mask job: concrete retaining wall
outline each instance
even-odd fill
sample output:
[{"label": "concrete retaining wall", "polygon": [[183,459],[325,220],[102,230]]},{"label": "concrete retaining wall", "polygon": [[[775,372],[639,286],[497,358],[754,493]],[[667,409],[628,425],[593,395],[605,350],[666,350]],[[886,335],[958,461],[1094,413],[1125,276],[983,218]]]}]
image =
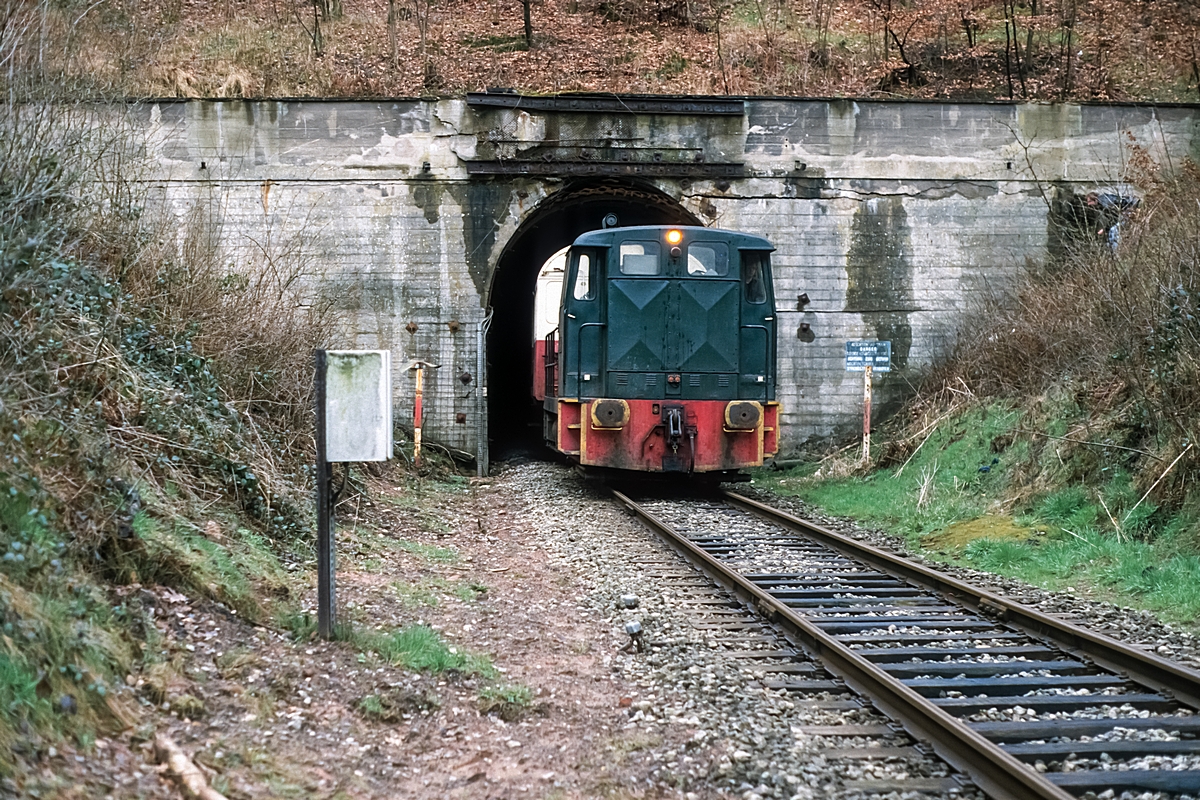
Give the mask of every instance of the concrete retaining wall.
[{"label": "concrete retaining wall", "polygon": [[[761,234],[776,244],[775,269],[780,327],[780,398],[784,405],[783,457],[797,452],[806,441],[855,428],[860,420],[861,376],[842,371],[846,339],[891,339],[896,370],[884,379],[876,397],[884,407],[901,396],[917,370],[947,348],[975,296],[1008,282],[1023,263],[1044,261],[1053,243],[1052,203],[1072,193],[1120,181],[1132,140],[1158,159],[1200,158],[1200,107],[979,104],[749,99],[743,116],[539,112],[472,107],[463,98],[432,101],[203,101],[150,103],[140,106],[156,194],[179,219],[181,234],[199,218],[212,225],[233,269],[270,259],[302,274],[315,302],[333,302],[344,324],[340,347],[393,350],[398,421],[410,414],[408,362],[417,357],[443,365],[426,389],[427,436],[474,453],[483,410],[477,366],[478,331],[503,246],[542,201],[572,184],[561,176],[472,176],[470,163],[520,158],[526,150],[570,147],[566,140],[604,142],[639,158],[658,151],[704,164],[741,163],[743,177],[641,175],[636,182],[651,185],[709,224]],[[801,321],[812,325],[813,342],[797,338]],[[802,292],[812,300],[802,311],[796,298]]]}]

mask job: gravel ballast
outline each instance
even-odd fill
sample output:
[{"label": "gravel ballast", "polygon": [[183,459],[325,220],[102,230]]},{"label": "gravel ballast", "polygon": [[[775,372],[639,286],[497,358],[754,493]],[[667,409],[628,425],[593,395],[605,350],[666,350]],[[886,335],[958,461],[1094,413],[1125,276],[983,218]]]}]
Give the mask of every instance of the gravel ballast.
[{"label": "gravel ballast", "polygon": [[[801,696],[767,688],[763,672],[741,654],[752,650],[781,651],[792,647],[763,628],[734,631],[696,627],[706,624],[706,606],[692,605],[679,587],[689,577],[700,597],[709,582],[602,493],[583,489],[574,477],[550,465],[530,464],[505,474],[516,490],[541,494],[531,505],[530,520],[540,529],[554,560],[582,577],[588,589],[580,605],[606,618],[617,631],[636,620],[642,627],[649,652],[616,653],[611,668],[626,682],[638,687],[630,698],[628,727],[682,743],[653,753],[656,780],[682,787],[685,794],[707,786],[745,798],[885,797],[889,798],[938,796],[927,787],[950,775],[945,763],[910,748],[913,743],[902,731],[885,738],[809,734],[806,727],[885,726],[889,721],[868,707],[829,708],[830,701],[849,700],[848,693]],[[943,796],[981,797],[975,790],[950,789]],[[625,608],[621,598],[635,594],[639,601],[637,609]],[[705,759],[688,758],[693,751],[705,754]],[[925,791],[904,790],[907,783]],[[863,750],[847,757],[847,749]],[[872,747],[882,755],[870,758]]]}]

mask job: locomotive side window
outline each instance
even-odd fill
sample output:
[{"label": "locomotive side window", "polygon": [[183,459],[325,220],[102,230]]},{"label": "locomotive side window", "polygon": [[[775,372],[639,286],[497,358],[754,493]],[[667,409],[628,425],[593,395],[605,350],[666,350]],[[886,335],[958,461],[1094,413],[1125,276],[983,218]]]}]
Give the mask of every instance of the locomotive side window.
[{"label": "locomotive side window", "polygon": [[688,246],[687,270],[690,276],[724,276],[728,274],[728,246],[723,243],[706,243],[702,244],[692,244]]},{"label": "locomotive side window", "polygon": [[577,300],[592,299],[592,281],[593,261],[592,254],[585,252],[581,252],[576,255],[575,274],[575,281],[573,289],[573,297]]},{"label": "locomotive side window", "polygon": [[741,251],[741,275],[746,299],[748,303],[759,304],[766,302],[767,297],[766,284],[764,273],[767,264],[768,254],[763,252],[747,251]]},{"label": "locomotive side window", "polygon": [[626,275],[645,276],[659,275],[661,268],[659,254],[659,244],[655,241],[630,241],[621,243],[619,253],[621,273]]}]

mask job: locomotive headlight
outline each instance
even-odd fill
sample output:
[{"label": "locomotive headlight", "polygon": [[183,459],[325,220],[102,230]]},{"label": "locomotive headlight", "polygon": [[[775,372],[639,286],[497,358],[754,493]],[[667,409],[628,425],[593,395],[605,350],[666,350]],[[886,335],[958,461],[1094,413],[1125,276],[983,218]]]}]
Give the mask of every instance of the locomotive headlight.
[{"label": "locomotive headlight", "polygon": [[739,431],[751,431],[757,429],[763,417],[762,406],[756,401],[733,401],[728,404],[725,410],[725,425],[728,430]]},{"label": "locomotive headlight", "polygon": [[591,409],[591,416],[592,428],[603,430],[620,430],[630,421],[630,409],[628,403],[621,399],[604,399],[593,402]]},{"label": "locomotive headlight", "polygon": [[678,245],[682,240],[683,236],[682,231],[675,229],[669,229],[666,234],[666,241],[672,245]]}]

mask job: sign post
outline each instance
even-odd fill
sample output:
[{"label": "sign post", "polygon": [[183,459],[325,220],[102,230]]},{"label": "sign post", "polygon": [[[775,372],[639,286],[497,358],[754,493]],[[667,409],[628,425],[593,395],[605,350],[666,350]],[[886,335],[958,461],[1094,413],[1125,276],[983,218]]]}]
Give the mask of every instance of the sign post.
[{"label": "sign post", "polygon": [[873,364],[867,364],[864,370],[864,405],[862,447],[862,463],[868,463],[870,459],[870,448],[871,442],[870,438],[871,416],[872,386]]},{"label": "sign post", "polygon": [[420,467],[421,457],[423,408],[423,376],[424,370],[420,361],[415,368],[414,430],[414,450],[413,461],[414,467]]},{"label": "sign post", "polygon": [[315,405],[317,522],[318,620],[318,635],[325,639],[332,638],[334,622],[336,615],[334,583],[333,513],[331,490],[331,465],[326,456],[326,379],[327,363],[325,350],[316,350],[315,355]]},{"label": "sign post", "polygon": [[331,489],[332,462],[343,462],[347,471],[352,461],[385,461],[393,455],[391,351],[333,351],[317,350],[315,354],[316,454],[316,481],[318,524],[318,635],[326,639],[333,638],[336,621],[336,558],[334,520],[336,496]]},{"label": "sign post", "polygon": [[864,401],[862,447],[862,463],[868,463],[870,458],[870,439],[872,392],[872,380],[874,371],[890,372],[891,348],[891,341],[860,340],[861,341],[846,341],[845,369],[849,372],[860,371],[864,373]]}]

